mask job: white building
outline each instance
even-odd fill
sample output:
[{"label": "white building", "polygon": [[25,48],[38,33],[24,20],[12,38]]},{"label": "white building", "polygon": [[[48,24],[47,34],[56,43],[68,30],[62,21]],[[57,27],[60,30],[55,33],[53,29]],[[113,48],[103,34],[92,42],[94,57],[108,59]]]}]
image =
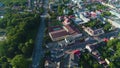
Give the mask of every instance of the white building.
[{"label": "white building", "polygon": [[72,0],[72,2],[76,4],[82,2],[82,0]]},{"label": "white building", "polygon": [[113,16],[109,18],[108,19],[108,20],[111,24],[117,28],[120,28],[120,18],[116,17],[118,16]]},{"label": "white building", "polygon": [[79,13],[79,16],[86,24],[89,20],[90,22],[90,19],[85,17],[85,15],[84,17],[82,13]]},{"label": "white building", "polygon": [[92,52],[94,49],[93,45],[88,45],[90,44],[86,45],[85,49],[86,48],[89,52]]},{"label": "white building", "polygon": [[120,17],[120,8],[116,9],[114,9],[110,11],[111,13],[112,14],[118,17],[119,19]]}]

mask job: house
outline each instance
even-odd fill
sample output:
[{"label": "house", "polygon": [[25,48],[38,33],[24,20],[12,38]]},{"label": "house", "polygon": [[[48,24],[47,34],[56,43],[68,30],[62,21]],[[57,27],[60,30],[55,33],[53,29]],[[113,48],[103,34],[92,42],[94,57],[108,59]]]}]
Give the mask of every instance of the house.
[{"label": "house", "polygon": [[97,16],[96,12],[91,12],[91,18],[93,19],[97,18]]},{"label": "house", "polygon": [[73,37],[71,36],[65,38],[65,42],[68,44],[73,44],[75,41]]},{"label": "house", "polygon": [[80,56],[81,52],[80,54],[80,50],[75,50],[74,49],[73,54],[78,55]]},{"label": "house", "polygon": [[92,55],[97,59],[101,58],[100,57],[100,53],[96,50],[94,50],[93,52],[92,50]]},{"label": "house", "polygon": [[75,24],[79,25],[84,23],[82,19],[78,18],[73,18],[72,20]]},{"label": "house", "polygon": [[84,17],[89,18],[91,14],[88,12],[84,12],[83,15]]},{"label": "house", "polygon": [[87,17],[90,15],[85,12],[76,12],[74,15],[76,16],[73,18],[72,19],[73,22],[78,25],[86,23],[90,21],[91,20]]},{"label": "house", "polygon": [[60,26],[53,26],[55,27],[50,27],[49,30],[49,34],[50,38],[54,41],[56,41],[64,39],[69,36],[68,32]]},{"label": "house", "polygon": [[82,28],[83,28],[85,32],[86,32],[91,36],[96,36],[100,35],[104,33],[104,30],[102,28],[96,29],[91,29],[93,28],[83,26]]},{"label": "house", "polygon": [[111,24],[117,28],[120,28],[120,18],[116,16],[112,16],[108,18],[108,22],[112,23]]},{"label": "house", "polygon": [[75,43],[75,38],[71,37],[73,36],[69,36],[67,37],[62,41],[58,42],[58,43],[61,47],[70,45],[71,44]]},{"label": "house", "polygon": [[[74,67],[78,68],[79,67],[78,64],[78,59],[79,59],[78,55],[74,54],[70,54],[69,63],[68,68],[74,68]],[[79,54],[80,54],[80,53],[79,52]]]},{"label": "house", "polygon": [[104,42],[108,42],[110,40],[106,38],[103,39]]},{"label": "house", "polygon": [[84,11],[83,13],[81,12],[79,13],[78,13],[80,18],[86,23],[89,21],[90,21],[90,19],[84,16]]},{"label": "house", "polygon": [[72,0],[72,2],[76,4],[82,2],[82,0]]},{"label": "house", "polygon": [[53,62],[49,60],[45,60],[44,67],[47,68],[53,68],[60,67],[60,62],[56,63]]},{"label": "house", "polygon": [[64,26],[67,25],[71,24],[70,23],[69,19],[68,18],[64,18],[64,21],[62,23]]}]

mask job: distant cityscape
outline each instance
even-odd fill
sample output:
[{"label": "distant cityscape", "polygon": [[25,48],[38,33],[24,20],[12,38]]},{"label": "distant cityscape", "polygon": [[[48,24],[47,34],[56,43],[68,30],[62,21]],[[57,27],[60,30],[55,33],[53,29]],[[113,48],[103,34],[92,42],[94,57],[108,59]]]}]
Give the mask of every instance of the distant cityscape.
[{"label": "distant cityscape", "polygon": [[0,3],[0,68],[119,68],[120,66],[120,12],[120,0],[15,0],[7,1],[1,0]]}]

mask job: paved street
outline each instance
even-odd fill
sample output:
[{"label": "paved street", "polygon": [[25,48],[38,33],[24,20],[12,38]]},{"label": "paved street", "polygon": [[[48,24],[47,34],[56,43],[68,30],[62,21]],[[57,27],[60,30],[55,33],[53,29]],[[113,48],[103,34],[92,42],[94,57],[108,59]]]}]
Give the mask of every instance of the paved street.
[{"label": "paved street", "polygon": [[[41,59],[42,57],[43,59],[44,53],[44,52],[42,48],[42,43],[44,34],[45,24],[45,16],[47,13],[46,9],[47,10],[48,9],[44,8],[45,13],[44,11],[43,16],[41,16],[41,23],[39,27],[39,30],[37,36],[35,45],[32,59],[32,68],[39,68],[39,63]],[[48,0],[45,0],[44,3],[44,5],[42,6],[47,7],[46,5],[48,2]]]},{"label": "paved street", "polygon": [[[120,29],[115,29],[117,30],[114,30],[108,33],[106,33],[102,35],[95,37],[87,37],[90,38],[85,41],[86,42],[81,42],[79,41],[71,45],[63,47],[59,47],[59,46],[56,42],[55,44],[51,44],[52,46],[51,45],[49,50],[52,51],[51,55],[55,57],[61,55],[63,52],[64,54],[62,62],[61,60],[59,60],[61,58],[52,58],[52,57],[50,58],[54,61],[52,62],[56,61],[54,62],[59,62],[60,61],[61,63],[60,68],[67,67],[68,67],[69,63],[69,59],[70,55],[66,53],[74,50],[75,50],[79,49],[77,50],[84,49],[87,44],[94,44],[92,43],[96,44],[95,43],[103,41],[104,38],[109,38],[113,36],[118,36],[119,30]],[[59,52],[61,49],[61,53]],[[53,52],[54,52],[54,53],[53,54]]]},{"label": "paved street", "polygon": [[113,36],[118,36],[118,35],[120,31],[120,29],[117,29],[113,31],[99,36],[99,38],[109,38]]}]

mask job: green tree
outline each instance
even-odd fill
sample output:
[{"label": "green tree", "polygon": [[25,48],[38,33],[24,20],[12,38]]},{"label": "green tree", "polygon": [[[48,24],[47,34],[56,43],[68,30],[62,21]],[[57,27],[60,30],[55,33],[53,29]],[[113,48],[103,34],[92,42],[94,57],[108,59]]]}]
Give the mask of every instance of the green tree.
[{"label": "green tree", "polygon": [[110,30],[111,26],[112,25],[108,23],[104,26],[103,30],[104,28],[104,31],[108,32]]},{"label": "green tree", "polygon": [[2,63],[1,67],[4,68],[11,68],[10,64],[7,62],[3,62],[5,63]]},{"label": "green tree", "polygon": [[114,63],[110,63],[110,68],[116,68],[115,64]]},{"label": "green tree", "polygon": [[22,47],[22,51],[26,57],[30,57],[32,53],[33,49],[33,46],[34,44],[32,39],[29,40],[29,41],[25,43],[26,44]]},{"label": "green tree", "polygon": [[120,38],[120,33],[118,35]]},{"label": "green tree", "polygon": [[27,58],[25,58],[21,55],[17,55],[12,59],[11,63],[13,67],[18,68],[28,68],[28,61],[25,59]]},{"label": "green tree", "polygon": [[5,56],[7,51],[7,49],[6,42],[0,42],[0,57],[3,56]]}]

